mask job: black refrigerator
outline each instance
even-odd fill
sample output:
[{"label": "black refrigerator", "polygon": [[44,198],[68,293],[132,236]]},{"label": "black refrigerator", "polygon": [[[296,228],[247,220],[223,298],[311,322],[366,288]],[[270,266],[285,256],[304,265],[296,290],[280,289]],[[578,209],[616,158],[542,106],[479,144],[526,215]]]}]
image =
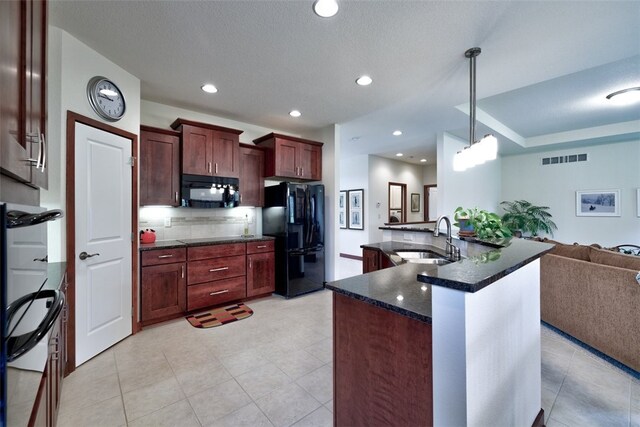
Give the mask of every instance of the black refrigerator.
[{"label": "black refrigerator", "polygon": [[263,234],[275,237],[275,265],[276,293],[289,298],[315,291],[324,288],[325,280],[324,236],[324,186],[282,182],[278,185],[265,188],[265,205],[262,210],[263,218]]}]

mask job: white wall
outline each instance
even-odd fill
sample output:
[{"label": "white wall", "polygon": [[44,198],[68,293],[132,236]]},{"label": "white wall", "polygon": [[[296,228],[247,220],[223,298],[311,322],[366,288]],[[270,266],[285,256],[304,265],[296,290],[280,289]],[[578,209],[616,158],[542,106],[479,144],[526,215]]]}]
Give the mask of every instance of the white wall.
[{"label": "white wall", "polygon": [[499,204],[501,200],[501,158],[499,157],[495,160],[472,168],[462,172],[453,171],[453,156],[469,143],[447,133],[437,135],[437,156],[438,211],[440,215],[446,215],[453,219],[453,214],[458,205],[467,208],[476,207],[497,213]]},{"label": "white wall", "polygon": [[[127,103],[125,116],[118,122],[108,124],[138,135],[140,120],[140,82],[137,78],[62,30],[49,25],[48,38],[48,125],[49,189],[41,191],[41,205],[51,209],[56,208],[65,210],[66,196],[66,128],[67,110],[107,123],[94,113],[87,100],[86,87],[91,78],[98,75],[104,76],[115,82],[123,92]],[[49,260],[53,262],[66,260],[66,218],[48,224]]]},{"label": "white wall", "polygon": [[[537,205],[549,206],[558,230],[553,234],[556,240],[569,243],[577,242],[586,244],[597,243],[607,246],[629,243],[638,244],[640,240],[640,218],[638,218],[636,189],[640,187],[640,140],[607,144],[568,150],[560,150],[506,157],[502,159],[502,185],[501,200],[526,200]],[[601,189],[620,189],[621,217],[576,217],[576,190],[598,190]],[[577,153],[588,153],[588,162],[583,162],[541,166],[542,157],[566,155]]]},{"label": "white wall", "polygon": [[428,165],[423,167],[423,184],[426,185],[433,185],[437,184],[437,165]]}]

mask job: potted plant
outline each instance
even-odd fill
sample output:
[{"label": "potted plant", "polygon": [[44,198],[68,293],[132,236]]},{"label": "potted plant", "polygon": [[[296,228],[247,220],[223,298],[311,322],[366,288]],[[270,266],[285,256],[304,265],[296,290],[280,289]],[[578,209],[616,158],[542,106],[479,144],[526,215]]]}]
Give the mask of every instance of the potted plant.
[{"label": "potted plant", "polygon": [[459,206],[454,213],[455,226],[459,227],[461,231],[458,235],[465,236],[475,235],[468,232],[472,230],[479,239],[501,239],[511,237],[512,235],[511,231],[503,225],[500,216],[494,213],[476,208],[471,208],[465,209]]},{"label": "potted plant", "polygon": [[552,216],[548,211],[550,207],[544,206],[537,206],[525,200],[517,200],[512,202],[508,201],[502,201],[501,206],[506,213],[502,216],[502,223],[511,230],[516,235],[529,235],[531,238],[537,236],[540,231],[553,235],[553,230],[557,230],[557,225],[551,220]]}]

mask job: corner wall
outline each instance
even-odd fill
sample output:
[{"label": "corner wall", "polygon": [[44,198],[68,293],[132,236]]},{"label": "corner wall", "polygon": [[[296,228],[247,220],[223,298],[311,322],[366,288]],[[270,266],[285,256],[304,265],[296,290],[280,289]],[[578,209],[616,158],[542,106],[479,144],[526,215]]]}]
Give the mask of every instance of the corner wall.
[{"label": "corner wall", "polygon": [[[558,229],[554,234],[554,239],[568,243],[578,242],[585,244],[597,243],[607,247],[627,243],[638,244],[640,240],[640,220],[637,209],[638,203],[636,189],[640,187],[640,140],[606,144],[574,149],[550,150],[545,152],[505,157],[502,161],[502,185],[501,200],[526,200],[534,204],[548,206]],[[576,190],[606,190],[609,189],[620,189],[621,217],[576,217]],[[587,152],[589,161],[542,166],[540,161],[544,157],[566,155]]]}]

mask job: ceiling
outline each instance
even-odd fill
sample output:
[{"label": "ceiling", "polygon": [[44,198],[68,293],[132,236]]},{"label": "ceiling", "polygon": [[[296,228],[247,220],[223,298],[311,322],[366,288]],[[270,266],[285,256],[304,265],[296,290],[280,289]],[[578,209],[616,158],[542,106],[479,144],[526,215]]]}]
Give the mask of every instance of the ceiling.
[{"label": "ceiling", "polygon": [[[467,48],[480,45],[483,53],[477,58],[478,134],[494,131],[499,136],[500,151],[504,156],[558,144],[580,144],[581,128],[601,126],[600,139],[639,136],[640,127],[629,121],[640,120],[640,105],[615,109],[601,100],[604,95],[627,86],[640,86],[640,2],[518,1],[341,1],[338,15],[323,20],[312,13],[312,0],[284,1],[50,1],[50,23],[66,31],[141,79],[141,98],[302,135],[332,124],[341,125],[342,155],[375,154],[392,158],[401,150],[406,161],[417,162],[424,157],[434,164],[436,133],[447,131],[468,139],[469,61],[463,56]],[[356,86],[355,79],[363,74],[371,75],[374,83],[367,87]],[[210,96],[199,89],[203,83],[214,83],[220,91]],[[293,119],[287,113],[296,108],[303,116]],[[391,136],[397,128],[404,132],[400,137]]]}]

